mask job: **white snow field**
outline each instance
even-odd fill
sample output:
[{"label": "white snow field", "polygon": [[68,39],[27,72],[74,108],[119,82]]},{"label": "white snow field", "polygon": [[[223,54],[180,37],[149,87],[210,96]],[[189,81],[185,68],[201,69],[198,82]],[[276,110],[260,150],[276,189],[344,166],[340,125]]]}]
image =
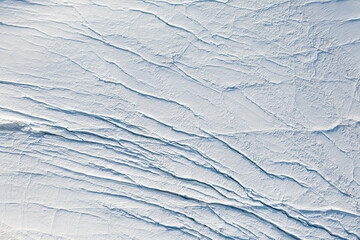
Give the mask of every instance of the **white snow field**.
[{"label": "white snow field", "polygon": [[0,0],[0,240],[53,240],[51,239],[98,240],[138,239],[142,240],[239,239],[360,239],[360,0]]}]

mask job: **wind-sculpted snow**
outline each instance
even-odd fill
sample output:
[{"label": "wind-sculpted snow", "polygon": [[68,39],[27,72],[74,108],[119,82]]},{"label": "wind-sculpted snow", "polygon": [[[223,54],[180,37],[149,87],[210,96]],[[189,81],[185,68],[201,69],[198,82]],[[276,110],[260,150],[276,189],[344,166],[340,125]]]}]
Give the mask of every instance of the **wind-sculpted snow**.
[{"label": "wind-sculpted snow", "polygon": [[273,0],[140,0],[0,0],[0,239],[7,239],[314,239],[360,239],[360,0],[299,0],[295,1]]}]

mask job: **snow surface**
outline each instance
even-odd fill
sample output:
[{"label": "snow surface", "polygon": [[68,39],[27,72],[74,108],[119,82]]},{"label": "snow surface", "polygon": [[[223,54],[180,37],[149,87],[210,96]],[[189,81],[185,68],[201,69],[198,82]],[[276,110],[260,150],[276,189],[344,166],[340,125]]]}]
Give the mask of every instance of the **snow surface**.
[{"label": "snow surface", "polygon": [[360,239],[360,0],[75,0],[0,0],[0,239],[238,239]]}]

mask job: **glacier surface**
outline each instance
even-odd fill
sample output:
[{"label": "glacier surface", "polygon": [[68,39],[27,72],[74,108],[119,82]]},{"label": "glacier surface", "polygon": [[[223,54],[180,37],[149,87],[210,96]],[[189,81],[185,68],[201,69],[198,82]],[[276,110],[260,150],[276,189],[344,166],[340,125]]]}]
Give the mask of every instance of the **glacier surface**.
[{"label": "glacier surface", "polygon": [[0,0],[0,239],[263,239],[360,239],[360,0],[54,0]]}]

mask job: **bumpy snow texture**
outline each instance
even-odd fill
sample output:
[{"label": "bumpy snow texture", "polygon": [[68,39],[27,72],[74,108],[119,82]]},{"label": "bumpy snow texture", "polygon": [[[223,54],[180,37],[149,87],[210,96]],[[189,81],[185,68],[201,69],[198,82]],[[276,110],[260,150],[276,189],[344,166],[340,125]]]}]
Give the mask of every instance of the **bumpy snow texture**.
[{"label": "bumpy snow texture", "polygon": [[360,239],[360,0],[62,0],[0,0],[0,239],[104,239],[171,239]]}]

